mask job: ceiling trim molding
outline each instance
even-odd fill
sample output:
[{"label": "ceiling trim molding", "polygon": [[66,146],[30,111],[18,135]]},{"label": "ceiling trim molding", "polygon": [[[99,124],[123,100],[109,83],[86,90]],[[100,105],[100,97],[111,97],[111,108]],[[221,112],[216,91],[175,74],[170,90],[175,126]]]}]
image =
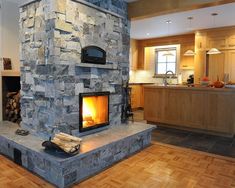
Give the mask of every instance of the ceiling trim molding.
[{"label": "ceiling trim molding", "polygon": [[129,19],[134,20],[136,20],[148,18],[156,16],[164,15],[172,13],[180,12],[185,11],[192,10],[209,7],[226,4],[235,2],[235,0],[187,0],[181,1],[183,0],[158,0],[157,4],[155,0],[140,0],[134,2],[128,3],[128,13]]}]

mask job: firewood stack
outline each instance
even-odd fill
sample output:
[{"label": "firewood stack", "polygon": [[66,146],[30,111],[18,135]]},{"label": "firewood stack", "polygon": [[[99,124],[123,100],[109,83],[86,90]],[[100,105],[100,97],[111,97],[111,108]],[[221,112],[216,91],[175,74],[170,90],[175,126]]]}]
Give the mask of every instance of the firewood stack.
[{"label": "firewood stack", "polygon": [[76,137],[63,133],[58,133],[60,134],[55,134],[54,138],[50,141],[52,142],[58,146],[67,153],[73,153],[79,150],[80,146],[82,140],[80,138]]},{"label": "firewood stack", "polygon": [[6,120],[17,123],[19,123],[21,122],[20,109],[20,92],[8,92],[6,95],[6,101],[5,116]]}]

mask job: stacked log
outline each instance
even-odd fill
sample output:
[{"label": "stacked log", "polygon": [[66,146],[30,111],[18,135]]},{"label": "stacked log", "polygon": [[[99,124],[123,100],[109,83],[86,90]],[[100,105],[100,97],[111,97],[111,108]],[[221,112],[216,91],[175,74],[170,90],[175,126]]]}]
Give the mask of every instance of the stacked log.
[{"label": "stacked log", "polygon": [[6,94],[6,98],[5,115],[5,119],[12,122],[19,123],[20,123],[21,119],[20,112],[20,92],[9,92]]},{"label": "stacked log", "polygon": [[80,138],[76,137],[63,133],[57,133],[59,134],[55,134],[54,138],[50,141],[57,145],[67,153],[73,153],[78,150],[79,150],[80,146],[82,140]]}]

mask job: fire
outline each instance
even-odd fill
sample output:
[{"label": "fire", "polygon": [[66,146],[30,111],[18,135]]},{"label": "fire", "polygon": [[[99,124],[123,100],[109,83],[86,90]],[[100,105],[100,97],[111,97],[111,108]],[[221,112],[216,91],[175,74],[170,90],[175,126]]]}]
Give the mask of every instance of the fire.
[{"label": "fire", "polygon": [[83,127],[89,127],[107,122],[108,120],[108,107],[107,109],[108,103],[108,98],[105,96],[93,96],[91,97],[84,97],[83,100],[83,122]]}]

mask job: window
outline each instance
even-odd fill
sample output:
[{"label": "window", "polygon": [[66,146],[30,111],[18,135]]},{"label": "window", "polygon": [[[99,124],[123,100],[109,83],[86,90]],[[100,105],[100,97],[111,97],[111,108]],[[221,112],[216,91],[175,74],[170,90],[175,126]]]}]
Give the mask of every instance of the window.
[{"label": "window", "polygon": [[177,66],[177,52],[176,48],[164,48],[162,49],[156,49],[156,67],[155,74],[156,76],[165,74],[167,71],[171,71],[175,74],[176,74]]}]

